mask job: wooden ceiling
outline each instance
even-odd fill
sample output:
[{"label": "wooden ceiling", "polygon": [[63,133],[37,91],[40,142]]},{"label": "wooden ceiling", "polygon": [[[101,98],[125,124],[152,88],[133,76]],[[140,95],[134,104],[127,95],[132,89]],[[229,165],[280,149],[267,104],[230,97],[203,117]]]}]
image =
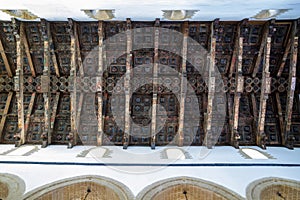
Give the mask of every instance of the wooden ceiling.
[{"label": "wooden ceiling", "polygon": [[[299,58],[298,44],[299,26],[297,20],[243,21],[198,21],[172,22],[156,20],[152,21],[116,21],[78,22],[69,18],[69,22],[40,20],[42,22],[20,21],[0,21],[0,143],[31,144],[41,144],[45,147],[50,144],[65,144],[69,147],[76,145],[122,145],[126,149],[128,145],[148,145],[154,148],[158,145],[207,145],[210,149],[212,145],[255,145],[265,148],[269,145],[287,146],[289,149],[300,145]],[[216,79],[211,67],[206,74],[202,74],[188,61],[197,59],[193,51],[194,47],[188,42],[187,38],[193,39],[207,51],[208,59],[204,62],[210,66],[215,66],[220,74],[221,79]],[[223,105],[225,109],[224,124],[219,131],[211,127],[215,120],[211,111],[217,106]],[[159,108],[157,103],[166,111],[166,117],[162,129],[157,130]],[[182,84],[186,78],[196,94],[196,107],[191,102],[192,96],[184,92],[187,84]],[[164,76],[165,67],[169,67],[180,73],[179,78]],[[124,115],[113,116],[111,105],[117,102]],[[126,92],[131,90],[129,86],[134,81],[142,85],[130,95]],[[214,91],[224,92],[225,99],[215,99]],[[179,46],[180,55],[167,51],[165,47],[174,48]],[[178,38],[170,37],[169,33],[163,30],[171,30],[181,34]],[[199,116],[188,118],[188,112],[199,109]],[[123,87],[116,87],[122,76],[126,77]],[[147,76],[148,67],[152,67],[154,75]],[[176,89],[184,98],[178,99],[174,93]],[[196,126],[190,123],[196,120],[200,121]],[[113,93],[120,97],[113,100]],[[143,45],[152,47],[142,49]],[[145,79],[138,78],[140,73]],[[116,119],[122,122],[117,124]]]}]

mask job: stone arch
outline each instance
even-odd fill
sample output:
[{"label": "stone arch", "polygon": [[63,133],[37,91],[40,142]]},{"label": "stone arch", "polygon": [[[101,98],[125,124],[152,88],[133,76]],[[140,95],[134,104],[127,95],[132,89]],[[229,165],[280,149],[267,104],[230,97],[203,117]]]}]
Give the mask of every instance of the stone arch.
[{"label": "stone arch", "polygon": [[[94,199],[99,199],[100,196],[105,199],[120,200],[130,200],[134,199],[134,196],[127,186],[113,179],[101,176],[89,175],[84,176],[78,176],[61,180],[47,184],[25,194],[24,200],[33,200],[56,199],[69,199],[71,200],[80,199],[89,193],[88,196]],[[90,192],[87,190],[90,189]]]},{"label": "stone arch", "polygon": [[15,175],[6,173],[0,173],[0,199],[6,200],[7,199],[22,199],[22,197],[25,191],[25,182],[19,177]]},{"label": "stone arch", "polygon": [[298,181],[286,179],[275,177],[271,177],[269,178],[265,178],[259,179],[249,184],[246,190],[246,195],[248,200],[254,200],[259,199],[263,200],[272,199],[283,199],[296,200],[300,199],[300,182]]},{"label": "stone arch", "polygon": [[158,200],[163,199],[167,200],[171,199],[186,200],[185,196],[183,192],[186,191],[189,200],[207,199],[230,200],[239,200],[244,199],[240,195],[224,187],[214,183],[205,180],[182,176],[184,177],[177,177],[165,179],[152,184],[143,189],[138,195],[137,198],[139,200]]}]

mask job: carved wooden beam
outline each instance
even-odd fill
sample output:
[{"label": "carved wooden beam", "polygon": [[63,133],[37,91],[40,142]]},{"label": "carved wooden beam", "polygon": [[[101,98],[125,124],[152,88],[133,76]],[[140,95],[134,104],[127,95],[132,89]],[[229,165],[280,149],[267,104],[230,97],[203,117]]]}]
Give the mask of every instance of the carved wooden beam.
[{"label": "carved wooden beam", "polygon": [[228,92],[227,94],[226,92],[227,104],[228,105],[227,108],[229,120],[229,122],[230,132],[233,128],[233,123],[234,125],[233,120],[234,120],[233,113],[234,108],[233,105],[233,96]]},{"label": "carved wooden beam", "polygon": [[7,116],[11,102],[13,94],[13,92],[9,92],[7,98],[4,110],[2,116],[0,124],[0,140],[1,140],[5,124]]},{"label": "carved wooden beam", "polygon": [[284,133],[285,131],[285,137],[281,139],[284,140],[284,144],[290,149],[293,149],[293,144],[295,139],[293,135],[292,135],[290,131],[291,127],[291,122],[293,106],[294,96],[296,85],[296,69],[297,65],[298,45],[298,37],[294,35],[296,35],[297,25],[295,21],[293,32],[293,36],[291,40],[291,55],[290,60],[288,85],[287,98],[286,112],[285,119],[285,128]]},{"label": "carved wooden beam", "polygon": [[[81,54],[80,43],[78,33],[78,23],[72,20],[73,24],[73,31],[75,42],[75,57],[76,61],[75,62],[75,69],[78,65],[79,75],[80,77],[84,77],[84,72],[82,59]],[[79,101],[77,106],[73,108],[76,109],[75,126],[77,131],[76,132],[76,136],[74,137],[75,141],[74,143],[76,144],[77,142],[78,136],[78,132],[80,125],[81,113],[83,105],[84,96],[84,92],[80,92]],[[75,81],[77,78],[77,74],[74,75],[76,76]],[[76,90],[76,96],[77,94],[78,96],[77,92]],[[77,96],[75,97],[77,101]]]},{"label": "carved wooden beam", "polygon": [[83,63],[82,60],[80,48],[80,43],[78,35],[78,23],[73,21],[73,27],[75,40],[76,50],[77,61],[79,73],[79,74],[82,78],[84,75]]},{"label": "carved wooden beam", "polygon": [[157,124],[156,118],[157,112],[157,108],[158,100],[157,96],[158,88],[158,69],[159,61],[158,57],[159,43],[159,32],[160,20],[158,19],[155,20],[154,37],[154,56],[153,75],[153,88],[152,107],[152,113],[151,122],[152,120],[151,129],[151,149],[155,149],[156,132]]},{"label": "carved wooden beam", "polygon": [[130,92],[130,85],[131,71],[132,65],[131,67],[132,53],[131,55],[132,47],[132,43],[131,24],[131,20],[128,18],[126,22],[127,24],[127,30],[126,34],[127,38],[127,49],[126,54],[127,52],[126,63],[126,75],[124,83],[125,93],[125,124],[123,140],[123,149],[127,149],[129,143],[129,139],[131,127],[130,120],[130,97],[131,99]]},{"label": "carved wooden beam", "polygon": [[58,105],[60,96],[60,92],[57,92],[55,95],[53,102],[51,117],[50,124],[50,132],[52,136],[53,133],[54,125],[56,117]]},{"label": "carved wooden beam", "polygon": [[232,77],[233,71],[234,73],[235,65],[237,58],[239,48],[240,32],[240,24],[241,24],[240,22],[237,26],[237,30],[236,34],[235,43],[234,49],[231,60],[230,64],[229,73],[229,77]]},{"label": "carved wooden beam", "polygon": [[1,39],[0,37],[0,50],[1,56],[5,66],[7,72],[9,77],[12,77],[13,75],[12,70],[11,72],[11,68],[6,55]]},{"label": "carved wooden beam", "polygon": [[255,65],[253,70],[252,77],[256,77],[256,75],[258,72],[261,61],[262,55],[263,55],[263,51],[265,47],[266,43],[265,43],[267,36],[268,38],[269,32],[269,27],[270,23],[269,21],[265,23],[263,31],[263,35],[261,40],[261,44],[259,49],[258,56],[257,54]]},{"label": "carved wooden beam", "polygon": [[278,71],[277,76],[278,77],[280,77],[283,71],[284,67],[285,66],[289,51],[290,51],[291,45],[291,41],[290,38],[286,46],[284,54],[282,58],[281,64]]},{"label": "carved wooden beam", "polygon": [[33,108],[36,95],[35,91],[34,93],[32,93],[30,101],[26,115],[26,119],[24,127],[25,131],[25,138],[27,135],[28,129],[29,127],[30,119],[32,112]]},{"label": "carved wooden beam", "polygon": [[266,143],[267,137],[264,130],[265,122],[265,118],[266,110],[268,95],[270,94],[271,84],[271,79],[269,69],[270,52],[271,46],[271,37],[267,37],[266,44],[266,46],[264,54],[264,60],[262,76],[261,94],[260,97],[260,104],[258,121],[257,138],[257,145],[264,149],[266,149]]},{"label": "carved wooden beam", "polygon": [[57,77],[60,77],[60,73],[58,64],[55,52],[54,45],[51,32],[50,24],[51,23],[47,22],[47,28],[48,32],[47,30],[49,44],[51,57],[54,67],[55,71]]},{"label": "carved wooden beam", "polygon": [[[276,92],[275,97],[276,97],[276,101],[278,114],[279,120],[279,125],[282,139],[283,137],[284,139],[284,122],[283,118],[282,107],[281,105],[279,92]],[[282,142],[283,146],[285,143],[285,142],[283,139]]]},{"label": "carved wooden beam", "polygon": [[208,71],[209,78],[208,81],[208,92],[207,107],[207,111],[205,115],[205,134],[206,132],[205,140],[205,144],[208,148],[212,148],[211,140],[213,139],[212,128],[212,119],[213,103],[215,91],[215,57],[216,43],[216,39],[214,35],[214,21],[211,25],[210,54],[209,52],[208,61],[208,66],[209,64]]},{"label": "carved wooden beam", "polygon": [[[76,110],[77,108],[76,113],[76,123],[75,121],[77,130],[78,132],[80,129],[81,124],[80,123],[81,117],[81,113],[83,106],[85,93],[83,93],[83,91],[79,93],[79,99],[77,104],[76,105]],[[77,137],[79,137],[80,136],[76,134],[77,136],[76,135],[76,140],[78,139]],[[78,93],[75,94],[78,95]],[[77,96],[76,99],[77,101]],[[75,144],[77,144],[76,142]]]},{"label": "carved wooden beam", "polygon": [[77,78],[76,73],[77,75],[76,62],[76,46],[77,48],[76,42],[76,38],[74,34],[74,27],[73,20],[68,18],[69,22],[69,31],[71,39],[71,63],[70,76],[71,80],[72,90],[70,93],[71,100],[71,104],[70,108],[71,112],[70,118],[71,120],[71,131],[68,136],[69,143],[68,144],[68,148],[72,148],[77,142],[77,139],[78,129],[76,121],[77,113],[77,105],[76,107],[77,100],[76,81]]},{"label": "carved wooden beam", "polygon": [[243,45],[243,38],[241,37],[239,38],[238,47],[238,59],[237,68],[235,74],[236,79],[237,81],[237,85],[234,96],[234,101],[233,120],[233,124],[231,132],[231,143],[235,148],[239,148],[239,144],[238,141],[240,138],[240,136],[238,132],[238,126],[239,114],[240,98],[244,88],[244,78],[242,74],[242,65]]},{"label": "carved wooden beam", "polygon": [[23,32],[19,30],[23,30],[23,25],[22,23],[18,24],[16,19],[12,19],[13,24],[14,28],[14,33],[16,40],[17,65],[16,74],[14,78],[14,88],[16,92],[17,103],[18,113],[18,129],[14,136],[15,138],[15,146],[19,146],[25,143],[25,137],[24,118],[24,107],[23,103],[24,99],[24,91],[23,84],[24,86],[23,67],[23,55],[22,40],[25,38],[22,36]]},{"label": "carved wooden beam", "polygon": [[185,105],[185,101],[187,88],[187,84],[186,79],[187,81],[186,66],[188,42],[189,27],[187,22],[186,20],[183,24],[183,40],[182,59],[182,65],[181,84],[180,103],[179,121],[178,134],[179,132],[178,142],[178,146],[183,146],[184,138],[184,119]]},{"label": "carved wooden beam", "polygon": [[35,69],[34,66],[31,55],[28,41],[26,33],[25,28],[22,24],[22,21],[21,24],[20,31],[20,35],[22,38],[21,37],[22,41],[22,42],[25,48],[25,52],[27,57],[28,62],[31,72],[32,76],[35,77],[36,77]]},{"label": "carved wooden beam", "polygon": [[77,106],[76,117],[76,126],[78,129],[79,131],[80,127],[81,113],[82,111],[84,99],[84,95],[86,95],[82,92],[80,92],[79,95],[79,100],[78,105],[75,106]]},{"label": "carved wooden beam", "polygon": [[98,59],[97,86],[97,93],[98,109],[97,113],[98,117],[98,128],[97,141],[97,145],[102,145],[103,141],[104,127],[104,120],[102,111],[103,109],[103,97],[102,93],[103,79],[102,81],[103,69],[104,61],[103,56],[104,46],[103,48],[104,32],[103,21],[99,21],[98,24],[98,43],[99,41],[98,48]]},{"label": "carved wooden beam", "polygon": [[254,127],[256,127],[252,130],[256,133],[257,129],[256,129],[258,121],[258,110],[256,100],[256,98],[254,93],[251,93],[251,100],[253,113],[254,123]]},{"label": "carved wooden beam", "polygon": [[44,129],[42,134],[42,138],[43,144],[42,142],[42,147],[46,147],[47,145],[51,143],[51,137],[52,139],[51,130],[51,107],[50,103],[51,101],[50,82],[50,50],[48,34],[50,32],[49,27],[47,24],[46,20],[42,19],[41,22],[42,31],[44,42],[44,63],[43,74],[41,78],[41,89],[43,93],[44,103]]}]

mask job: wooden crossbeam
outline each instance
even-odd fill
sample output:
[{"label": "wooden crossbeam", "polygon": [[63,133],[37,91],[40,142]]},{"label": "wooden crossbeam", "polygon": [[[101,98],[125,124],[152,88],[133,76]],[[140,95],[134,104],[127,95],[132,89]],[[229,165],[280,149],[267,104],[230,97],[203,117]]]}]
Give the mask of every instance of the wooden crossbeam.
[{"label": "wooden crossbeam", "polygon": [[98,58],[97,83],[97,94],[98,108],[97,113],[98,125],[97,144],[97,145],[101,145],[103,144],[104,124],[104,120],[102,111],[103,109],[103,99],[102,90],[103,82],[102,78],[104,61],[103,53],[104,49],[103,45],[104,35],[104,27],[103,21],[99,21],[98,24]]},{"label": "wooden crossbeam", "polygon": [[185,21],[183,25],[183,39],[182,58],[182,64],[181,83],[180,103],[179,121],[178,132],[178,146],[183,146],[184,140],[184,118],[185,106],[185,102],[187,87],[186,67],[187,53],[188,43],[189,25],[187,21]]},{"label": "wooden crossbeam", "polygon": [[270,23],[269,21],[265,23],[263,31],[263,35],[261,41],[261,43],[258,54],[257,55],[256,60],[253,71],[252,76],[252,77],[256,77],[256,75],[258,72],[262,57],[264,48],[265,48],[266,43],[265,43],[267,36],[268,38],[269,32],[269,27]]},{"label": "wooden crossbeam", "polygon": [[77,22],[73,22],[74,35],[75,39],[76,51],[77,61],[79,73],[79,74],[82,78],[84,75],[83,63],[82,60],[80,48],[80,43],[78,35],[78,24]]},{"label": "wooden crossbeam", "polygon": [[[282,109],[280,98],[279,92],[276,92],[275,96],[276,100],[278,115],[279,121],[279,125],[282,139],[283,137],[284,139],[284,123]],[[285,140],[282,140],[282,144],[284,145],[285,144]]]},{"label": "wooden crossbeam", "polygon": [[159,32],[160,20],[158,19],[155,20],[154,37],[154,55],[153,74],[153,88],[152,107],[152,113],[151,122],[152,120],[151,129],[151,149],[155,149],[156,132],[157,124],[157,119],[156,121],[157,115],[157,108],[158,100],[157,96],[158,88],[158,57],[159,51],[158,53],[159,47]]},{"label": "wooden crossbeam", "polygon": [[76,105],[77,101],[76,80],[77,79],[76,72],[77,74],[76,63],[77,59],[76,58],[76,46],[77,48],[76,42],[76,38],[74,35],[74,31],[73,20],[71,19],[69,19],[70,31],[69,29],[71,40],[71,44],[70,42],[71,50],[71,67],[70,71],[71,85],[73,86],[73,90],[70,93],[71,101],[71,105],[70,107],[71,113],[70,117],[71,121],[71,132],[68,137],[69,141],[68,148],[72,148],[77,142],[77,138],[78,130],[76,116],[77,118],[77,109]]},{"label": "wooden crossbeam", "polygon": [[25,143],[24,112],[24,103],[23,105],[24,99],[24,91],[23,84],[24,86],[23,67],[23,52],[22,43],[24,38],[23,35],[23,31],[18,32],[18,30],[23,30],[23,23],[17,24],[17,23],[16,19],[12,19],[13,24],[14,28],[15,28],[14,33],[16,39],[16,43],[17,63],[16,75],[14,78],[14,86],[16,93],[17,102],[18,114],[18,129],[16,133],[15,134],[15,146],[19,146]]},{"label": "wooden crossbeam", "polygon": [[205,144],[208,148],[212,148],[211,140],[213,139],[212,128],[212,123],[213,103],[215,92],[215,57],[216,43],[216,39],[214,35],[214,23],[212,23],[211,26],[210,52],[208,58],[208,66],[209,64],[208,71],[209,78],[208,83],[208,92],[207,107],[207,111],[205,115]]},{"label": "wooden crossbeam", "polygon": [[84,100],[84,95],[86,95],[82,92],[80,92],[78,106],[77,105],[76,118],[76,127],[79,129],[80,128],[81,114],[83,106]]},{"label": "wooden crossbeam", "polygon": [[129,142],[129,137],[131,128],[130,117],[130,97],[131,99],[130,90],[131,68],[132,68],[131,64],[132,56],[131,52],[132,50],[132,42],[131,25],[131,21],[129,18],[126,20],[127,26],[127,30],[126,34],[127,38],[127,48],[126,55],[127,53],[126,62],[126,75],[124,83],[125,93],[125,123],[123,141],[123,149],[127,149]]},{"label": "wooden crossbeam", "polygon": [[290,38],[286,46],[284,54],[282,58],[281,64],[278,71],[277,76],[278,77],[280,77],[282,73],[285,66],[289,51],[290,51],[291,47],[291,41]]},{"label": "wooden crossbeam", "polygon": [[232,75],[234,71],[237,58],[238,54],[239,45],[240,35],[240,22],[237,26],[237,30],[236,34],[235,43],[234,49],[231,60],[230,64],[229,73],[229,77],[232,77]]},{"label": "wooden crossbeam", "polygon": [[25,130],[25,138],[27,135],[28,129],[29,127],[30,119],[32,112],[35,100],[36,95],[35,91],[34,93],[32,93],[30,101],[26,115],[26,119],[24,128]]},{"label": "wooden crossbeam", "polygon": [[0,124],[0,140],[1,140],[3,133],[4,128],[7,116],[11,102],[13,96],[13,92],[9,92],[7,98],[4,110],[2,116]]},{"label": "wooden crossbeam", "polygon": [[22,41],[23,44],[25,48],[25,52],[27,57],[28,62],[31,72],[32,76],[35,77],[36,77],[35,69],[34,66],[31,55],[28,41],[24,25],[23,25],[21,21],[20,33]]},{"label": "wooden crossbeam", "polygon": [[51,143],[51,137],[52,139],[51,130],[51,107],[50,102],[51,102],[50,81],[50,61],[51,57],[50,56],[49,35],[50,30],[48,25],[47,24],[46,20],[42,19],[41,21],[43,38],[44,40],[44,63],[43,74],[41,80],[41,86],[43,94],[44,102],[44,128],[42,138],[43,138],[43,142],[42,147],[46,147],[47,145]]},{"label": "wooden crossbeam", "polygon": [[58,105],[60,96],[60,92],[57,92],[55,95],[53,102],[51,117],[50,124],[50,132],[52,136],[54,128],[54,127],[57,111]]},{"label": "wooden crossbeam", "polygon": [[235,148],[239,148],[239,144],[238,141],[240,138],[238,131],[239,116],[240,98],[243,91],[244,79],[243,75],[242,74],[242,65],[243,45],[243,38],[241,37],[239,38],[238,47],[238,59],[237,68],[235,74],[235,75],[237,82],[237,86],[235,90],[234,99],[233,121],[233,124],[231,132],[231,143]]},{"label": "wooden crossbeam", "polygon": [[47,31],[49,43],[51,58],[54,66],[55,72],[57,77],[60,77],[60,73],[58,64],[57,59],[55,52],[53,40],[51,32],[51,28],[49,27],[51,27],[49,22],[47,22]]},{"label": "wooden crossbeam", "polygon": [[233,98],[231,94],[229,93],[226,94],[227,102],[227,106],[228,104],[227,108],[229,120],[229,122],[230,132],[233,128],[233,118],[234,120],[233,113],[233,109],[234,111],[233,104]]},{"label": "wooden crossbeam", "polygon": [[13,75],[11,68],[6,55],[5,50],[2,43],[1,38],[0,39],[0,50],[1,56],[5,66],[7,73],[9,77],[12,77]]},{"label": "wooden crossbeam", "polygon": [[255,127],[256,127],[258,120],[258,110],[256,100],[255,94],[253,93],[251,93],[251,99],[253,114],[254,121]]},{"label": "wooden crossbeam", "polygon": [[68,19],[70,27],[71,45],[71,66],[70,75],[73,79],[73,90],[70,95],[71,95],[71,137],[69,137],[69,146],[67,147],[71,148],[72,146],[77,144],[78,138],[78,134],[80,119],[81,111],[83,104],[84,93],[80,93],[78,106],[77,103],[77,91],[76,87],[77,83],[77,66],[78,64],[79,75],[80,77],[84,77],[84,73],[83,66],[80,49],[80,44],[78,34],[78,26],[77,22],[73,21],[72,19]]},{"label": "wooden crossbeam", "polygon": [[[294,137],[290,132],[291,128],[291,122],[293,106],[294,96],[296,85],[296,69],[297,65],[298,45],[298,37],[293,37],[291,43],[291,54],[289,70],[288,87],[287,96],[287,100],[285,120],[285,125],[284,129],[285,137],[281,139],[285,140],[285,144],[288,148],[293,149]],[[296,22],[294,26],[296,27]],[[294,31],[295,35],[296,31]]]},{"label": "wooden crossbeam", "polygon": [[268,95],[270,94],[271,84],[271,79],[269,69],[270,52],[271,46],[271,37],[267,37],[266,42],[266,46],[264,54],[264,60],[262,76],[261,94],[260,97],[260,104],[258,121],[257,136],[257,145],[264,149],[266,148],[266,143],[267,137],[264,131],[265,122],[265,118],[267,103]]}]

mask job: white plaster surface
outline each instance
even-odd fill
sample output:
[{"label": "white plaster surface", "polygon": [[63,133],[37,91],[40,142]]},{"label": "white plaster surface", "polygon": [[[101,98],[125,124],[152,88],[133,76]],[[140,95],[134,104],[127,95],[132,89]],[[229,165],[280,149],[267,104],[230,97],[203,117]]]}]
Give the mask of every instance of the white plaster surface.
[{"label": "white plaster surface", "polygon": [[243,148],[242,151],[248,155],[251,159],[267,159],[269,158],[258,151],[254,149],[247,148]]},{"label": "white plaster surface", "polygon": [[18,148],[17,148],[9,153],[8,153],[5,155],[12,156],[21,156],[29,152],[30,152],[30,151],[35,149],[35,146],[22,146]]},{"label": "white plaster surface", "polygon": [[179,149],[171,148],[173,149],[167,149],[166,151],[168,159],[177,159],[184,160],[185,158],[185,156],[181,150]]},{"label": "white plaster surface", "polygon": [[[111,151],[110,158],[100,158],[97,154],[102,154],[103,150],[96,151],[97,148],[89,153],[95,156],[77,157],[82,151],[95,148],[91,146],[76,146],[68,150],[66,146],[51,145],[28,156],[24,156],[0,155],[0,161],[50,162],[97,163],[109,163],[120,164],[120,166],[86,166],[80,165],[34,164],[0,164],[0,173],[10,173],[20,177],[26,182],[26,193],[43,185],[66,178],[83,175],[98,175],[108,177],[116,180],[128,186],[135,196],[145,187],[155,182],[172,177],[187,176],[194,177],[206,180],[222,185],[244,197],[246,188],[252,181],[262,178],[269,177],[277,177],[291,179],[300,181],[300,167],[260,166],[124,166],[124,164],[167,164],[171,163],[176,164],[212,164],[216,163],[223,164],[233,163],[248,164],[269,164],[273,163],[280,164],[300,164],[300,148],[289,150],[283,147],[268,147],[266,151],[254,146],[248,147],[266,152],[276,159],[245,159],[237,150],[230,146],[214,147],[204,158],[199,156],[201,147],[194,147],[184,148],[192,157],[192,159],[177,160],[163,159],[160,157],[163,147],[157,147],[154,151],[147,147],[130,147],[124,151],[122,147],[114,146],[105,146]],[[4,149],[14,146],[10,145],[0,145],[0,152]]]}]

